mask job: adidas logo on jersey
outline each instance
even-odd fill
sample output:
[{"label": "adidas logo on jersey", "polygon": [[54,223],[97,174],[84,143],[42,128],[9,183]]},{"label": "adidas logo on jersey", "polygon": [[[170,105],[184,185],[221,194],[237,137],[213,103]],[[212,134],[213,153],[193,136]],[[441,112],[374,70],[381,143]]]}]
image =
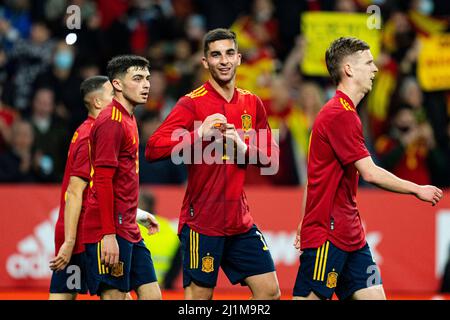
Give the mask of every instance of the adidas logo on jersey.
[{"label": "adidas logo on jersey", "polygon": [[7,258],[6,265],[6,269],[9,275],[15,279],[23,279],[27,278],[38,279],[48,279],[51,275],[51,271],[49,268],[49,261],[54,257],[54,240],[55,226],[58,216],[59,208],[56,208],[51,211],[49,219],[41,223],[34,228],[34,233],[21,240],[17,245],[17,253],[13,254]]}]

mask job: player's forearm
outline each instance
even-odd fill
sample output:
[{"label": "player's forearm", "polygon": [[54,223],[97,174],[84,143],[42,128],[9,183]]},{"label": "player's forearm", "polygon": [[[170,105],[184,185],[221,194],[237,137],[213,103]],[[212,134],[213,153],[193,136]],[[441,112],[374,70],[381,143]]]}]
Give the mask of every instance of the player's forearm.
[{"label": "player's forearm", "polygon": [[87,186],[87,181],[77,176],[70,176],[69,183],[66,192],[66,199],[64,211],[64,216],[65,240],[66,242],[74,244],[76,240],[79,218],[81,213],[83,197],[83,193]]},{"label": "player's forearm", "polygon": [[375,166],[370,175],[364,177],[364,180],[377,186],[383,189],[393,192],[405,194],[417,194],[418,185],[412,182],[399,178],[393,174],[386,170],[380,167]]},{"label": "player's forearm", "polygon": [[67,192],[67,197],[64,212],[64,220],[65,238],[65,242],[71,244],[75,244],[76,240],[78,224],[82,206],[82,193],[72,191],[68,189]]},{"label": "player's forearm", "polygon": [[115,171],[115,168],[97,167],[95,170],[94,179],[94,183],[96,186],[99,204],[100,217],[103,235],[111,234],[115,234],[116,230],[114,220],[114,207],[113,186],[113,182],[112,182]]},{"label": "player's forearm", "polygon": [[155,134],[149,138],[146,145],[145,154],[146,161],[153,162],[170,158],[173,152],[177,153],[187,148],[191,148],[194,143],[200,139],[196,130],[190,132],[186,131],[182,132],[180,130],[179,135],[175,133],[176,129],[173,133],[163,134],[159,133]]}]

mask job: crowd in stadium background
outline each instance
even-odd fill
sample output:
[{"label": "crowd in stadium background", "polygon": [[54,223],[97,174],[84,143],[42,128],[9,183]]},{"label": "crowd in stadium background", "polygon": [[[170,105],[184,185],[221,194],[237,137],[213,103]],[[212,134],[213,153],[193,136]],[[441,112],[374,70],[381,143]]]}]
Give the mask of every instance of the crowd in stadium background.
[{"label": "crowd in stadium background", "polygon": [[[271,127],[280,130],[280,170],[275,176],[260,176],[257,169],[248,173],[247,183],[262,185],[304,185],[306,181],[305,170],[309,136],[312,124],[321,107],[334,93],[335,88],[328,77],[306,76],[299,67],[308,44],[300,30],[301,14],[308,11],[366,12],[368,6],[375,4],[381,9],[382,20],[380,52],[376,60],[379,71],[372,91],[358,108],[364,127],[366,142],[376,162],[398,176],[420,184],[433,184],[444,188],[450,186],[450,94],[449,90],[425,91],[419,83],[416,66],[420,48],[418,37],[449,31],[450,2],[434,0],[393,1],[371,0],[213,0],[96,0],[50,0],[44,1],[22,0],[3,0],[0,5],[0,182],[60,182],[72,133],[87,115],[79,91],[81,81],[92,75],[104,74],[107,61],[115,55],[129,53],[145,56],[150,60],[151,85],[149,101],[136,111],[141,137],[140,181],[144,184],[183,184],[187,178],[184,168],[167,161],[150,164],[143,158],[146,141],[167,115],[178,99],[203,83],[207,77],[200,63],[202,54],[201,45],[203,35],[212,28],[228,27],[237,33],[244,64],[238,71],[237,85],[260,96],[266,107]],[[66,8],[71,5],[79,5],[82,20],[81,29],[75,30],[77,41],[69,46],[65,39],[68,33]]]}]

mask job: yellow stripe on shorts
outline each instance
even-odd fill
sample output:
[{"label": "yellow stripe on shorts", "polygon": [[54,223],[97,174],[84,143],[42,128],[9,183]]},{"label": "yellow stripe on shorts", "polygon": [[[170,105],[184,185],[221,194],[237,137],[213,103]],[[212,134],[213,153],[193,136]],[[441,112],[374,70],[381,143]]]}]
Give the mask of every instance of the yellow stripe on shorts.
[{"label": "yellow stripe on shorts", "polygon": [[315,264],[314,269],[313,280],[322,281],[324,281],[324,277],[327,263],[328,252],[329,246],[329,241],[326,241],[322,246],[317,249]]},{"label": "yellow stripe on shorts", "polygon": [[98,273],[101,275],[102,274],[101,269],[101,263],[100,248],[100,242],[97,243],[97,248],[98,264]]},{"label": "yellow stripe on shorts", "polygon": [[198,250],[199,242],[199,235],[196,231],[190,230],[190,268],[193,269],[198,268],[199,258]]},{"label": "yellow stripe on shorts", "polygon": [[317,250],[315,263],[314,270],[313,280],[317,280],[317,273],[318,261],[322,247],[319,247]]},{"label": "yellow stripe on shorts", "polygon": [[324,277],[326,269],[328,253],[329,245],[329,241],[326,242],[325,253],[325,257],[323,265],[322,272],[321,281],[324,281]]},{"label": "yellow stripe on shorts", "polygon": [[199,260],[199,234],[197,233],[195,233],[196,237],[196,252],[195,250],[196,254],[196,268],[198,268]]}]

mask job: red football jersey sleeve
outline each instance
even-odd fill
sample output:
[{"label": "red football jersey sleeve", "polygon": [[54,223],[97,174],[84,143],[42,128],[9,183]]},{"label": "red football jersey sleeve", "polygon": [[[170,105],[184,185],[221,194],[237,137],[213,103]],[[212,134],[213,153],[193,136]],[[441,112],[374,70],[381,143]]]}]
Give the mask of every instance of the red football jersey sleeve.
[{"label": "red football jersey sleeve", "polygon": [[87,134],[81,138],[79,143],[73,151],[73,160],[70,172],[70,176],[76,176],[81,178],[85,180],[89,180],[90,167],[89,158],[89,147],[88,140],[89,134]]},{"label": "red football jersey sleeve", "polygon": [[95,159],[93,159],[93,163],[94,167],[100,166],[117,167],[119,163],[118,162],[124,132],[121,124],[117,121],[106,121],[102,123],[102,125],[97,127],[94,133],[93,139],[96,141]]},{"label": "red football jersey sleeve", "polygon": [[344,166],[365,157],[369,156],[369,153],[365,145],[365,142],[362,131],[362,124],[356,112],[350,111],[339,113],[332,121],[331,121],[327,132],[330,143],[338,159]]}]

